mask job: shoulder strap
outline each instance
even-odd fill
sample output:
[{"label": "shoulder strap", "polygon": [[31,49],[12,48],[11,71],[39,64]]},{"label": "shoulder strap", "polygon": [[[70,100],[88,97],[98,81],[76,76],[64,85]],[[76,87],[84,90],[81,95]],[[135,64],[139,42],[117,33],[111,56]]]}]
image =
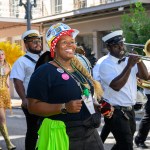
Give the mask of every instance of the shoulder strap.
[{"label": "shoulder strap", "polygon": [[24,57],[28,58],[30,60],[34,63],[38,62],[34,60],[34,59],[27,55],[24,55]]}]

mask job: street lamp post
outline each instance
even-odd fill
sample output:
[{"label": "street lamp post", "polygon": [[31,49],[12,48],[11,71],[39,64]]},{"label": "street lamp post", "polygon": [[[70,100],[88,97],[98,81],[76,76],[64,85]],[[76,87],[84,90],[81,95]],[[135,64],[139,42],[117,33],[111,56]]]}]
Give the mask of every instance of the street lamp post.
[{"label": "street lamp post", "polygon": [[27,30],[30,30],[31,29],[31,25],[32,13],[32,6],[37,7],[36,0],[34,0],[34,4],[31,4],[30,0],[27,0],[26,3],[23,3],[22,0],[20,0],[19,5],[20,6],[24,6],[25,10],[25,19],[27,19]]}]

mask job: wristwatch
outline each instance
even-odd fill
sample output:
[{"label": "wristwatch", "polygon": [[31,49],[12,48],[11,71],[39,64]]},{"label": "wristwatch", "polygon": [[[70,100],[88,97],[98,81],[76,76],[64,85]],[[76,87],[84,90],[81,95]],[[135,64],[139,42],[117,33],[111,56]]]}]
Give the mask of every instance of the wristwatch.
[{"label": "wristwatch", "polygon": [[63,114],[67,114],[67,110],[65,106],[65,102],[63,105],[62,103],[61,112]]}]

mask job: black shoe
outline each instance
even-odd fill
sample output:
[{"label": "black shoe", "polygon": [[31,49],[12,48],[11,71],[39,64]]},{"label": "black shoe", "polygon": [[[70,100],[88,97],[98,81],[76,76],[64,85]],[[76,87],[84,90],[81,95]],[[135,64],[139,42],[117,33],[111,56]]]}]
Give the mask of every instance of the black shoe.
[{"label": "black shoe", "polygon": [[136,138],[135,137],[134,143],[135,141],[136,146],[143,149],[148,149],[149,148],[145,143],[140,141]]},{"label": "black shoe", "polygon": [[139,147],[143,149],[148,149],[149,147],[144,143],[139,143],[137,147]]}]

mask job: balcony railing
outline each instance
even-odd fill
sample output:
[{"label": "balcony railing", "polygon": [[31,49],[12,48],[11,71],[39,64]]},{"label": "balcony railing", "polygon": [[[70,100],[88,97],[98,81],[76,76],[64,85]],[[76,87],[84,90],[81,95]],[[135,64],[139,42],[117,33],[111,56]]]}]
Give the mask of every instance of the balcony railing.
[{"label": "balcony railing", "polygon": [[[48,6],[45,1],[45,4],[43,5],[42,12],[43,12],[41,16],[39,13],[40,12],[39,10],[41,6],[40,4],[37,8],[34,8],[33,11],[33,18],[43,17],[50,16],[62,13],[66,13],[74,10],[82,9],[96,6],[109,4],[112,3],[124,1],[128,1],[126,0],[62,0],[62,4],[60,5],[59,3],[59,12],[58,9],[58,7],[53,3],[50,4],[48,8]],[[56,6],[53,8],[57,8],[57,9],[51,9],[50,11],[50,6]],[[36,17],[35,15],[36,13]],[[38,13],[38,17],[37,15]]]},{"label": "balcony railing", "polygon": [[[57,14],[71,12],[69,11],[77,10],[81,9],[88,8],[101,5],[106,5],[112,3],[128,1],[130,0],[61,0],[59,4],[59,6],[56,6],[55,1],[41,0],[37,0],[37,7],[33,7],[32,9],[32,13],[33,19],[38,18],[55,15]],[[7,6],[7,11],[4,9],[6,8],[1,5],[0,16],[7,17],[20,18],[24,18],[25,14],[25,12],[24,7],[20,7],[19,4],[19,0],[18,0],[18,4],[12,5],[10,2],[9,7],[9,9]]]}]

